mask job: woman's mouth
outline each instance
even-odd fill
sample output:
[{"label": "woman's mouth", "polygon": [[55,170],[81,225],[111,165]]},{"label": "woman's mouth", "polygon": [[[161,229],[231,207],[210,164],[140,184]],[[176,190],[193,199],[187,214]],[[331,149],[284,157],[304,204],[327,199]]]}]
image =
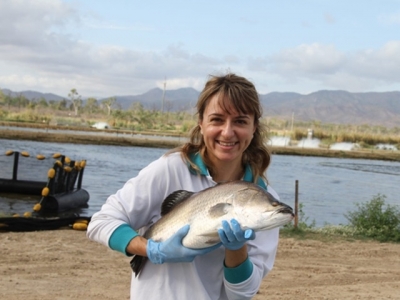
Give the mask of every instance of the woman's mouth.
[{"label": "woman's mouth", "polygon": [[238,142],[228,142],[218,141],[216,142],[222,146],[226,147],[230,147],[235,146],[235,144]]}]

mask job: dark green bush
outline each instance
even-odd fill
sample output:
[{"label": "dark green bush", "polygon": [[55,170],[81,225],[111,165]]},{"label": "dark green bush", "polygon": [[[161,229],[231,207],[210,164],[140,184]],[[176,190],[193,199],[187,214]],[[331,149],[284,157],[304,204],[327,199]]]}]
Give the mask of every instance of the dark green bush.
[{"label": "dark green bush", "polygon": [[373,197],[373,199],[365,203],[356,203],[357,209],[358,210],[352,211],[345,215],[351,226],[353,226],[358,234],[384,242],[390,241],[395,242],[400,242],[400,211],[398,207],[385,204],[385,196],[379,194]]}]

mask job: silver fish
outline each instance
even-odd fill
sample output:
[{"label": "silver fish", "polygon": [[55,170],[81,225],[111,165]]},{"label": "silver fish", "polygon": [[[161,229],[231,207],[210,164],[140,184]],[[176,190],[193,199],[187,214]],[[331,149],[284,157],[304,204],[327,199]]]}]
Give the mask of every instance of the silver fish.
[{"label": "silver fish", "polygon": [[[196,193],[183,190],[176,191],[167,197],[162,204],[161,213],[162,217],[145,232],[144,237],[159,242],[165,241],[186,224],[190,224],[190,230],[182,241],[183,246],[195,249],[210,247],[220,242],[217,230],[222,228],[222,220],[230,221],[232,219],[236,219],[243,229],[252,229],[256,231],[266,230],[281,226],[290,222],[294,216],[292,208],[276,199],[264,189],[255,184],[243,181],[233,181],[227,183],[219,184]],[[135,255],[130,264],[137,277],[148,258]]]}]

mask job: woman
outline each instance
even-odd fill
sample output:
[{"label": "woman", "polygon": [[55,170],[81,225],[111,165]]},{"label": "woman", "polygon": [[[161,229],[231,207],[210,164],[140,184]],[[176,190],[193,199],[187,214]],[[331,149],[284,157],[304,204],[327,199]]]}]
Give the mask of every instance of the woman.
[{"label": "woman", "polygon": [[148,165],[136,177],[131,179],[115,194],[110,196],[100,211],[94,214],[88,228],[88,237],[128,256],[135,255],[148,256],[149,261],[138,277],[132,275],[131,288],[131,299],[251,299],[257,292],[264,276],[272,269],[278,244],[279,228],[258,232],[256,237],[253,230],[242,231],[237,221],[223,222],[219,234],[222,244],[202,250],[189,249],[182,246],[182,240],[189,230],[189,226],[185,226],[167,241],[158,243],[140,236],[148,227],[160,218],[161,203],[168,195],[177,190],[200,191],[221,182],[236,180],[243,180],[253,182],[266,189],[279,200],[276,192],[267,186],[266,171],[270,163],[270,155],[265,145],[266,133],[260,121],[262,111],[257,92],[253,84],[244,78],[233,74],[222,76],[214,76],[209,79],[199,97],[197,105],[198,124],[191,133],[190,141],[180,148],[174,150]]}]

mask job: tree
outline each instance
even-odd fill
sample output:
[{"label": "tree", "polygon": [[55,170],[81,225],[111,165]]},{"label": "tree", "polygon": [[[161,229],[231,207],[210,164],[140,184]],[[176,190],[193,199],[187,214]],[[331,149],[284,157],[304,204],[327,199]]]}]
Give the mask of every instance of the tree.
[{"label": "tree", "polygon": [[82,102],[81,97],[78,93],[76,89],[71,89],[70,93],[68,95],[70,99],[76,116],[78,115],[79,109],[82,105]]},{"label": "tree", "polygon": [[130,106],[130,108],[129,109],[136,113],[140,113],[144,111],[144,108],[141,102],[133,102]]},{"label": "tree", "polygon": [[23,107],[27,107],[29,104],[29,100],[21,93],[19,93],[17,97],[15,99],[16,103],[18,107],[19,108]]},{"label": "tree", "polygon": [[62,101],[56,102],[57,104],[57,109],[62,110],[66,110],[67,108],[67,100],[65,99],[60,100]]},{"label": "tree", "polygon": [[85,107],[88,111],[91,115],[95,109],[98,108],[98,102],[96,98],[90,97],[89,99],[88,97]]},{"label": "tree", "polygon": [[45,98],[43,97],[41,97],[37,103],[38,106],[44,108],[48,107],[49,106]]},{"label": "tree", "polygon": [[10,108],[13,104],[13,99],[11,95],[11,93],[7,93],[9,94],[5,95],[5,102],[4,102],[7,106],[8,109],[10,109]]},{"label": "tree", "polygon": [[37,99],[32,99],[28,102],[30,103],[26,106],[30,109],[34,109],[38,104],[36,100]]},{"label": "tree", "polygon": [[108,116],[112,115],[111,114],[112,107],[116,101],[116,97],[111,97],[102,101],[102,104],[106,106],[108,111]]},{"label": "tree", "polygon": [[6,100],[5,101],[6,97],[1,89],[0,90],[0,105],[4,105]]}]

